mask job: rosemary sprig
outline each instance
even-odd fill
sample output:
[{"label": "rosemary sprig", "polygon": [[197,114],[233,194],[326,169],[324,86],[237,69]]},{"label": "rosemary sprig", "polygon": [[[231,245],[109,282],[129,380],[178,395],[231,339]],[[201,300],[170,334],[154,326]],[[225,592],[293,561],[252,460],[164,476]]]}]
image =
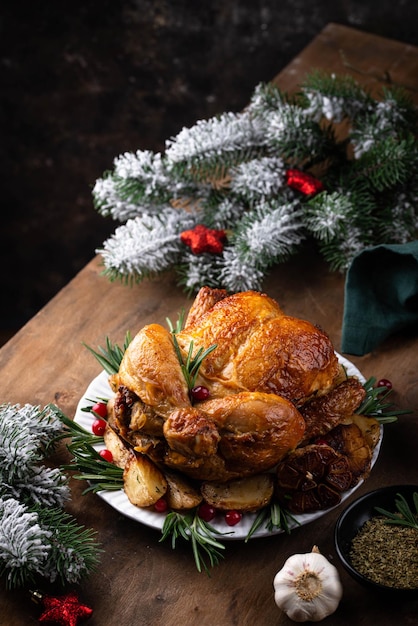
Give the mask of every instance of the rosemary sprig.
[{"label": "rosemary sprig", "polygon": [[218,345],[214,344],[205,350],[201,347],[193,357],[194,344],[192,339],[190,343],[187,355],[185,362],[184,360],[175,333],[173,333],[173,341],[176,354],[189,391],[193,389],[195,385],[199,370],[203,361]]},{"label": "rosemary sprig", "polygon": [[358,414],[373,417],[382,424],[392,423],[397,421],[398,417],[403,414],[409,414],[410,410],[398,410],[391,402],[387,402],[387,398],[392,392],[392,390],[385,387],[375,387],[376,377],[370,377],[363,385],[366,391],[366,396],[360,407],[356,411]]},{"label": "rosemary sprig", "polygon": [[56,407],[56,411],[57,415],[64,425],[65,427],[60,435],[58,435],[53,441],[71,437],[72,443],[67,445],[67,448],[71,448],[74,445],[84,444],[95,445],[103,443],[103,437],[98,436],[88,431],[78,424],[69,418]]},{"label": "rosemary sprig", "polygon": [[273,502],[268,506],[258,511],[258,513],[244,541],[248,542],[258,529],[263,526],[270,532],[277,530],[282,530],[288,534],[291,532],[290,523],[292,522],[299,524],[298,520],[292,516],[290,512],[284,508],[277,502]]},{"label": "rosemary sprig", "polygon": [[123,479],[123,469],[103,459],[94,447],[86,442],[74,442],[67,447],[73,456],[72,464],[64,465],[63,469],[80,472],[72,477],[77,480],[84,480],[89,482],[89,486],[83,491],[83,495],[89,492],[96,493],[103,490],[107,490],[111,491],[123,489],[124,484]]},{"label": "rosemary sprig", "polygon": [[122,349],[117,344],[113,344],[106,336],[106,348],[99,346],[97,351],[84,343],[83,344],[94,356],[98,361],[106,372],[111,375],[118,372],[124,354],[132,339],[130,332],[131,331],[127,331]]},{"label": "rosemary sprig", "polygon": [[174,334],[178,333],[182,330],[184,326],[185,316],[185,311],[183,307],[180,312],[177,320],[175,326],[173,324],[169,318],[166,318],[166,321],[169,328],[170,332]]},{"label": "rosemary sprig", "polygon": [[218,564],[223,555],[221,551],[226,547],[214,537],[217,535],[227,534],[219,531],[199,517],[196,509],[193,513],[183,514],[173,511],[167,514],[163,524],[161,542],[171,536],[171,544],[173,549],[175,549],[177,540],[181,538],[191,543],[195,562],[197,570],[201,572],[203,568],[207,574],[210,575],[209,566],[213,567]]},{"label": "rosemary sprig", "polygon": [[77,480],[86,480],[91,484],[84,490],[83,495],[91,491],[95,493],[102,490],[116,490],[123,489],[123,469],[104,460],[93,446],[104,442],[103,437],[98,436],[91,433],[75,422],[67,417],[61,412],[59,416],[65,427],[63,433],[56,438],[61,439],[65,437],[71,437],[71,443],[67,444],[67,448],[73,457],[71,463],[67,465],[63,465],[61,469],[80,472],[72,477]]},{"label": "rosemary sprig", "polygon": [[394,513],[386,510],[380,507],[375,507],[375,510],[382,514],[389,519],[384,522],[388,524],[406,526],[418,530],[418,492],[413,492],[413,501],[415,509],[415,514],[411,509],[408,503],[403,495],[399,493],[395,495],[399,498],[395,502],[397,512]]},{"label": "rosemary sprig", "polygon": [[166,318],[167,323],[172,334],[173,338],[174,349],[189,391],[191,391],[195,385],[199,370],[203,361],[212,351],[216,349],[217,344],[214,344],[205,350],[201,347],[193,357],[194,344],[193,339],[190,343],[186,359],[184,360],[180,347],[177,340],[176,334],[180,332],[184,325],[184,310],[182,310],[177,321],[175,327],[172,323],[169,318]]}]

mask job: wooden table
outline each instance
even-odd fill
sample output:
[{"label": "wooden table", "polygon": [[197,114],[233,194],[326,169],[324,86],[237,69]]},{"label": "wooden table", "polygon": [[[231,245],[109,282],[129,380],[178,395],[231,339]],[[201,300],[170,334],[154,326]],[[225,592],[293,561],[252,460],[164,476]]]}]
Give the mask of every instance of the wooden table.
[{"label": "wooden table", "polygon": [[[78,589],[81,600],[94,609],[90,623],[105,626],[173,626],[195,624],[202,626],[268,626],[293,623],[276,608],[273,598],[273,577],[289,555],[310,550],[314,544],[339,567],[344,587],[344,597],[337,612],[325,622],[331,625],[371,625],[418,624],[418,601],[390,604],[386,597],[377,597],[351,580],[340,565],[333,546],[334,525],[342,507],[291,533],[247,542],[228,542],[225,559],[209,576],[197,573],[191,553],[180,547],[173,551],[168,543],[159,543],[159,532],[124,517],[94,495],[81,496],[82,484],[72,485],[72,499],[68,509],[84,525],[95,528],[105,549],[99,569]],[[103,345],[106,336],[121,344],[128,329],[133,333],[150,321],[165,324],[166,316],[174,320],[182,307],[188,308],[190,303],[170,276],[131,288],[109,282],[101,276],[100,258],[94,258],[79,274],[0,350],[1,402],[41,405],[54,402],[69,416],[73,416],[78,401],[88,384],[100,371],[100,365],[81,344],[85,342],[94,347]],[[284,90],[294,90],[307,71],[318,68],[339,73],[349,73],[373,91],[381,88],[387,78],[408,89],[417,101],[418,49],[331,23],[274,79]],[[357,491],[358,495],[382,485],[418,482],[417,456],[418,430],[418,339],[416,332],[389,340],[373,353],[352,360],[366,376],[386,377],[393,380],[396,404],[415,412],[386,428],[380,455],[370,477]],[[327,330],[338,351],[340,343],[344,280],[341,275],[332,274],[314,254],[298,256],[284,266],[277,267],[266,282],[265,291],[278,300],[287,313],[314,321]],[[40,612],[23,590],[10,592],[1,587],[0,592],[0,622],[6,626],[19,626],[36,623]],[[61,455],[67,459],[65,447]]]}]

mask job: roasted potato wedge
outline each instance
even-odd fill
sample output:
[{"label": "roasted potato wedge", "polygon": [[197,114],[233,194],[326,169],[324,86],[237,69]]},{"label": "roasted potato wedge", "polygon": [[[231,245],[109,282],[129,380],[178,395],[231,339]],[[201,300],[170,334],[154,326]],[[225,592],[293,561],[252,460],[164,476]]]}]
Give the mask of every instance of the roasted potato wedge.
[{"label": "roasted potato wedge", "polygon": [[378,421],[374,418],[356,414],[352,416],[352,420],[360,429],[365,439],[371,450],[373,450],[376,446],[379,441],[380,435],[380,425]]},{"label": "roasted potato wedge", "polygon": [[194,487],[185,477],[175,473],[164,471],[164,474],[167,481],[167,490],[165,496],[169,509],[178,510],[178,511],[191,509],[199,505],[202,500],[202,496],[199,490]]},{"label": "roasted potato wedge", "polygon": [[107,449],[112,453],[113,459],[113,463],[119,467],[124,468],[130,454],[129,450],[124,444],[120,437],[116,434],[112,428],[107,424],[104,434],[104,442]]},{"label": "roasted potato wedge", "polygon": [[224,483],[214,482],[204,482],[201,486],[201,492],[205,501],[209,504],[220,510],[238,510],[244,512],[248,512],[255,511],[267,505],[270,501],[273,495],[274,487],[274,478],[272,474],[265,473],[249,477],[229,481]]},{"label": "roasted potato wedge", "polygon": [[151,506],[165,494],[167,490],[167,481],[163,474],[151,460],[143,455],[136,455],[131,452],[125,466],[123,475],[124,483],[124,490],[130,502],[136,506],[143,507]]}]

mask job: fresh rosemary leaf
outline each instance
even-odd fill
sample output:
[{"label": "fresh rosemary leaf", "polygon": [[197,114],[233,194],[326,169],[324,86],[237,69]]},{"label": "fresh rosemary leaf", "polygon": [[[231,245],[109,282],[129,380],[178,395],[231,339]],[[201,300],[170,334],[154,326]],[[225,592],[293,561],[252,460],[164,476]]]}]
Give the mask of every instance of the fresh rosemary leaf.
[{"label": "fresh rosemary leaf", "polygon": [[106,347],[104,348],[99,346],[97,351],[84,343],[83,344],[95,357],[106,372],[111,375],[118,372],[124,354],[132,339],[130,331],[127,331],[122,349],[117,344],[113,344],[107,336],[106,339]]},{"label": "fresh rosemary leaf", "polygon": [[370,377],[363,385],[366,391],[366,396],[363,402],[356,412],[361,415],[373,417],[382,424],[397,422],[398,416],[405,414],[409,414],[412,411],[406,410],[398,410],[392,403],[387,401],[388,396],[392,393],[392,390],[385,387],[375,387],[376,377]]},{"label": "fresh rosemary leaf", "polygon": [[224,534],[217,530],[211,525],[199,517],[197,511],[187,514],[182,514],[172,511],[165,518],[162,530],[161,542],[171,537],[171,546],[175,550],[177,539],[180,537],[191,544],[197,570],[201,573],[202,569],[209,575],[209,569],[208,564],[212,567],[218,564],[223,555],[221,551],[226,547],[216,539],[215,536]]},{"label": "fresh rosemary leaf", "polygon": [[413,499],[415,510],[415,514],[411,509],[408,503],[403,495],[399,493],[395,495],[399,498],[395,500],[396,512],[391,512],[379,507],[375,507],[375,510],[383,515],[387,518],[386,523],[396,525],[400,525],[410,527],[418,530],[418,492],[414,492]]},{"label": "fresh rosemary leaf", "polygon": [[182,330],[184,326],[185,316],[185,312],[184,307],[180,312],[178,319],[175,326],[174,326],[169,318],[166,318],[166,321],[169,328],[170,332],[174,334],[178,333]]},{"label": "fresh rosemary leaf", "polygon": [[71,443],[67,444],[67,449],[72,455],[72,460],[70,464],[63,465],[61,469],[79,472],[73,476],[74,479],[87,481],[91,484],[84,492],[92,491],[95,492],[103,490],[117,490],[123,488],[123,470],[115,465],[104,460],[93,446],[103,443],[103,437],[97,436],[87,431],[81,426],[60,412],[59,417],[66,427],[64,433],[55,439],[71,437]]},{"label": "fresh rosemary leaf", "polygon": [[103,443],[103,437],[98,436],[86,430],[74,421],[70,419],[58,409],[56,412],[59,418],[65,426],[65,428],[61,434],[54,438],[54,442],[66,438],[71,437],[72,442],[66,446],[69,448],[75,444],[84,443],[91,445],[99,444]]},{"label": "fresh rosemary leaf", "polygon": [[259,511],[245,539],[245,543],[252,537],[259,528],[263,526],[270,532],[277,530],[282,530],[288,534],[291,532],[290,523],[292,521],[297,524],[299,523],[292,515],[277,502],[274,502]]},{"label": "fresh rosemary leaf", "polygon": [[255,533],[263,524],[267,519],[269,515],[267,507],[259,510],[253,523],[251,526],[245,539],[245,543],[248,542]]},{"label": "fresh rosemary leaf", "polygon": [[175,333],[173,333],[173,342],[175,351],[189,391],[195,386],[195,385],[199,370],[203,361],[218,345],[214,344],[205,350],[201,347],[193,358],[193,350],[194,346],[193,339],[190,343],[187,355],[185,362]]}]

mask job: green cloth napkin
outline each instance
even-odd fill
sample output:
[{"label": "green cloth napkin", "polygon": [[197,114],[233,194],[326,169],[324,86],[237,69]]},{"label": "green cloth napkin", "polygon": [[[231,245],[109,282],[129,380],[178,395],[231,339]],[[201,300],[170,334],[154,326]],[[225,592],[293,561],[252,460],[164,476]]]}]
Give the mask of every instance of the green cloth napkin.
[{"label": "green cloth napkin", "polygon": [[418,240],[406,244],[380,245],[365,249],[353,259],[346,276],[341,351],[353,355],[363,355],[371,351],[385,339],[397,331],[415,325],[418,329]]}]

